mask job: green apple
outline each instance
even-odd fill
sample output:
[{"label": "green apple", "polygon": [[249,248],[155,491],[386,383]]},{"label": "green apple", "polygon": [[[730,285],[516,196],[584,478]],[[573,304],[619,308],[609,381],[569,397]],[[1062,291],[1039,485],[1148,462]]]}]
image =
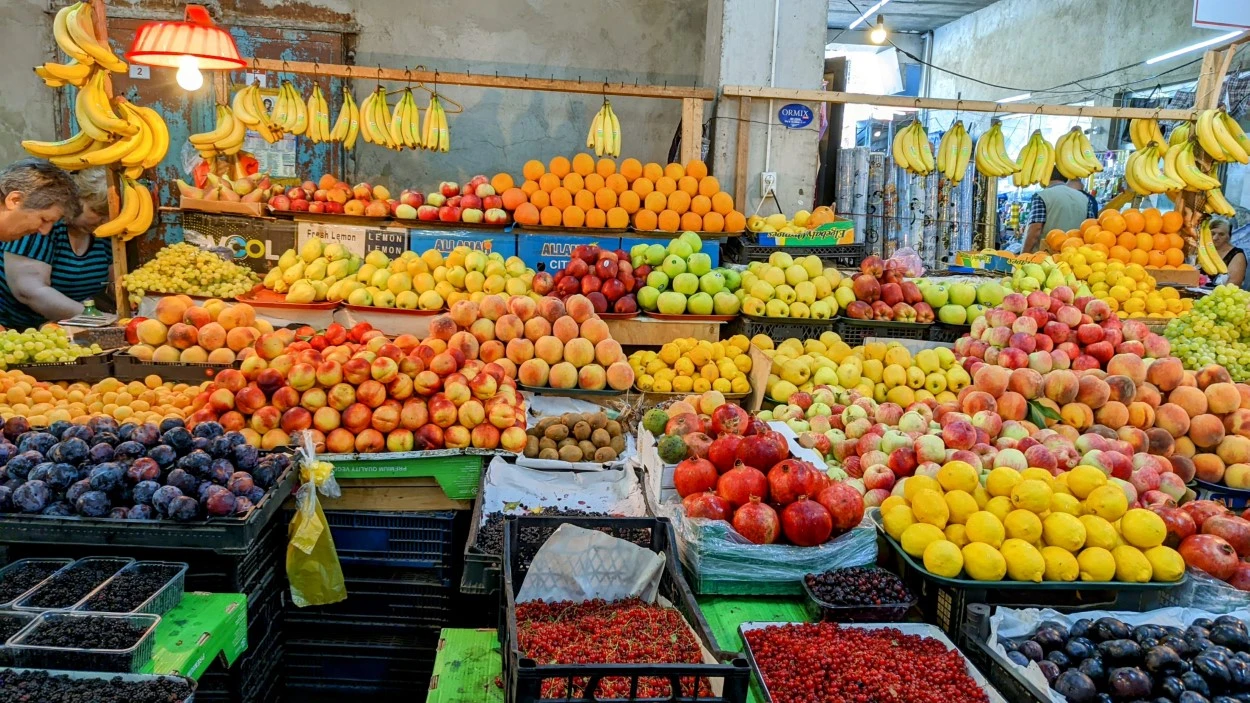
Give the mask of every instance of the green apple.
[{"label": "green apple", "polygon": [[718,271],[710,271],[701,275],[699,281],[699,289],[711,295],[715,295],[725,289],[725,283],[724,276]]},{"label": "green apple", "polygon": [[832,315],[832,309],[830,305],[822,299],[811,303],[811,317],[814,319],[829,319]]},{"label": "green apple", "polygon": [[687,308],[690,313],[698,315],[708,315],[712,314],[714,306],[714,301],[712,296],[704,292],[699,292],[689,297],[687,304]]},{"label": "green apple", "polygon": [[675,255],[687,260],[694,251],[688,243],[680,239],[675,239],[670,241],[667,247],[667,251],[669,255]]},{"label": "green apple", "polygon": [[835,367],[830,367],[826,366],[816,369],[812,376],[812,381],[814,385],[838,385],[837,370]]},{"label": "green apple", "polygon": [[643,265],[646,265],[646,257],[644,252],[642,255],[631,255],[630,260],[632,267],[636,269]]},{"label": "green apple", "polygon": [[368,306],[372,305],[372,296],[365,288],[361,288],[352,291],[347,298],[347,302],[352,305],[363,306]]},{"label": "green apple", "polygon": [[967,308],[954,304],[948,304],[940,307],[937,314],[938,319],[943,323],[960,325],[964,324],[967,318]]},{"label": "green apple", "polygon": [[672,279],[672,289],[678,293],[688,296],[693,294],[699,291],[699,278],[693,274],[688,272],[679,274]]},{"label": "green apple", "polygon": [[660,269],[671,279],[687,271],[686,258],[671,254],[664,259]]},{"label": "green apple", "polygon": [[[948,296],[950,304],[966,307],[976,302],[977,294],[977,290],[972,284],[966,283],[958,283],[951,285],[948,289]],[[940,307],[931,302],[930,305],[936,308]]]},{"label": "green apple", "polygon": [[645,243],[639,243],[631,247],[630,252],[631,261],[636,257],[643,257],[645,261],[646,253],[649,245]]},{"label": "green apple", "polygon": [[681,314],[685,312],[687,305],[687,300],[686,296],[680,293],[672,291],[668,291],[660,293],[656,302],[658,311],[663,314]]},{"label": "green apple", "polygon": [[692,231],[684,231],[678,238],[691,247],[692,252],[700,252],[702,247],[702,241],[700,236],[696,233]]},{"label": "green apple", "polygon": [[647,265],[654,267],[660,265],[665,259],[667,252],[664,246],[659,243],[648,245],[645,253]]},{"label": "green apple", "polygon": [[749,292],[751,296],[765,302],[772,300],[775,295],[775,290],[772,285],[760,279],[753,284]]},{"label": "green apple", "polygon": [[648,285],[639,289],[636,296],[637,301],[642,310],[655,311],[658,306],[658,298],[661,293],[660,289]]},{"label": "green apple", "polygon": [[966,323],[970,324],[982,316],[986,313],[986,307],[980,304],[975,304],[968,306],[967,311]]},{"label": "green apple", "polygon": [[418,308],[419,296],[415,292],[408,290],[400,293],[396,295],[395,306],[401,309],[414,310]]},{"label": "green apple", "polygon": [[930,284],[921,288],[923,300],[936,310],[948,304],[950,297],[948,291],[945,286],[938,284]]},{"label": "green apple", "polygon": [[653,270],[648,275],[644,284],[661,292],[668,289],[670,281],[669,277],[662,271],[658,270]]},{"label": "green apple", "polygon": [[[987,282],[978,286],[975,291],[976,302],[984,306],[991,307],[999,305],[1002,301],[1005,295],[1002,286],[996,282]],[[973,301],[969,301],[966,306],[971,305]]]},{"label": "green apple", "polygon": [[834,292],[834,297],[841,309],[845,309],[850,303],[855,301],[856,299],[853,289],[846,287],[839,287]]},{"label": "green apple", "polygon": [[716,315],[736,315],[739,311],[741,307],[741,303],[737,296],[732,293],[723,290],[712,295],[713,307]]},{"label": "green apple", "polygon": [[720,268],[719,270],[724,277],[726,289],[734,292],[742,286],[742,275],[737,271],[731,268]]},{"label": "green apple", "polygon": [[382,290],[373,296],[373,306],[381,308],[395,308],[395,295],[388,290]]},{"label": "green apple", "polygon": [[701,253],[692,253],[687,259],[687,266],[689,271],[697,276],[701,276],[707,273],[711,270],[711,259],[709,255]]},{"label": "green apple", "polygon": [[789,305],[779,299],[774,299],[767,302],[765,310],[765,315],[769,317],[789,317]]}]

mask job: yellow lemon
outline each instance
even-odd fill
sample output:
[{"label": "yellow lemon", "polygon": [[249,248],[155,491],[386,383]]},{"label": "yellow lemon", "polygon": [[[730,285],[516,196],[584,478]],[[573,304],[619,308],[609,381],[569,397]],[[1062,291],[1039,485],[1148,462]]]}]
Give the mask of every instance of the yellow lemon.
[{"label": "yellow lemon", "polygon": [[1020,473],[1014,469],[1007,467],[999,467],[994,469],[987,475],[986,484],[986,490],[992,497],[1010,496],[1013,488],[1022,481]]},{"label": "yellow lemon", "polygon": [[969,577],[978,581],[1000,581],[1006,573],[1006,562],[1003,556],[996,548],[984,543],[975,542],[967,545],[961,550],[964,562],[964,567]]},{"label": "yellow lemon", "polygon": [[1049,581],[1067,582],[1074,581],[1079,577],[1080,568],[1076,557],[1070,552],[1059,547],[1047,546],[1041,549],[1041,555],[1045,563],[1044,580]]},{"label": "yellow lemon", "polygon": [[1166,535],[1166,526],[1161,517],[1148,510],[1139,508],[1127,511],[1121,519],[1120,524],[1120,532],[1125,542],[1139,549],[1149,549],[1161,545]]},{"label": "yellow lemon", "polygon": [[1047,483],[1037,479],[1025,479],[1012,488],[1010,496],[1014,508],[1028,510],[1037,514],[1048,510],[1052,491]]},{"label": "yellow lemon", "polygon": [[980,509],[985,509],[986,505],[991,498],[991,497],[987,490],[979,484],[971,494]]},{"label": "yellow lemon", "polygon": [[946,491],[959,490],[971,493],[979,484],[979,478],[976,469],[966,462],[960,461],[949,461],[938,470],[937,480]]},{"label": "yellow lemon", "polygon": [[1059,512],[1068,514],[1079,517],[1083,511],[1080,501],[1074,496],[1067,494],[1056,492],[1051,495],[1050,508],[1050,512]]},{"label": "yellow lemon", "polygon": [[944,531],[947,540],[953,543],[957,546],[961,548],[969,543],[966,533],[966,527],[962,524],[948,524]]},{"label": "yellow lemon", "polygon": [[973,496],[963,490],[951,490],[943,496],[949,512],[948,523],[964,524],[969,516],[980,509]]},{"label": "yellow lemon", "polygon": [[923,555],[923,560],[926,570],[938,576],[949,578],[956,578],[963,570],[964,558],[959,546],[948,540],[932,541],[925,549]]},{"label": "yellow lemon", "polygon": [[1000,551],[1006,563],[1007,575],[1013,580],[1021,581],[1038,582],[1042,580],[1045,568],[1044,560],[1041,554],[1032,544],[1020,539],[1006,539],[1003,544]]},{"label": "yellow lemon", "polygon": [[1186,565],[1183,558],[1176,550],[1165,546],[1158,546],[1146,549],[1143,553],[1152,568],[1152,580],[1160,582],[1172,582],[1180,580],[1185,572]]},{"label": "yellow lemon", "polygon": [[904,551],[915,558],[922,555],[929,543],[938,540],[944,540],[945,536],[942,530],[934,525],[921,522],[917,522],[907,527],[903,532],[899,541]]},{"label": "yellow lemon", "polygon": [[895,496],[891,495],[884,500],[879,506],[882,515],[884,515],[892,508],[899,505],[907,506],[907,501],[900,496]]},{"label": "yellow lemon", "polygon": [[1082,515],[1079,519],[1086,529],[1086,547],[1094,547],[1111,550],[1122,543],[1114,526],[1106,520],[1096,515]]},{"label": "yellow lemon", "polygon": [[1085,507],[1086,511],[1101,517],[1109,522],[1113,522],[1121,518],[1127,510],[1128,502],[1123,490],[1115,485],[1105,485],[1092,491],[1085,500]]},{"label": "yellow lemon", "polygon": [[1047,471],[1042,468],[1027,468],[1020,473],[1022,480],[1038,480],[1050,487],[1054,482],[1054,477]]},{"label": "yellow lemon", "polygon": [[918,475],[914,475],[906,478],[903,482],[903,497],[909,501],[911,501],[916,493],[922,490],[930,490],[940,494],[943,492],[939,483],[931,477]]},{"label": "yellow lemon", "polygon": [[1004,528],[1002,522],[994,515],[987,511],[978,511],[969,517],[965,525],[966,535],[970,542],[989,544],[996,549],[1001,545],[1004,538]]},{"label": "yellow lemon", "polygon": [[1083,550],[1078,554],[1077,559],[1080,570],[1080,580],[1090,582],[1105,582],[1113,580],[1116,574],[1116,562],[1111,552],[1103,548],[1091,547]]},{"label": "yellow lemon", "polygon": [[1048,546],[1058,546],[1074,553],[1083,547],[1086,539],[1086,531],[1084,526],[1078,518],[1066,513],[1052,513],[1043,520],[1043,539]]},{"label": "yellow lemon", "polygon": [[1014,509],[1008,497],[1004,496],[997,496],[989,500],[983,510],[991,513],[1001,521]]},{"label": "yellow lemon", "polygon": [[1133,583],[1142,583],[1149,582],[1152,577],[1152,567],[1150,562],[1141,551],[1135,547],[1127,545],[1122,545],[1115,548],[1111,553],[1115,562],[1115,576],[1118,581]]},{"label": "yellow lemon", "polygon": [[927,523],[940,529],[945,527],[949,516],[949,510],[943,496],[937,491],[923,489],[916,492],[911,499],[911,506],[913,515],[918,522]]},{"label": "yellow lemon", "polygon": [[1073,495],[1082,500],[1086,499],[1094,490],[1107,485],[1107,476],[1101,469],[1087,465],[1079,465],[1067,472],[1067,484]]},{"label": "yellow lemon", "polygon": [[900,505],[892,508],[887,512],[883,514],[882,520],[884,528],[888,535],[896,540],[900,538],[905,529],[916,522],[910,506]]},{"label": "yellow lemon", "polygon": [[1006,537],[1021,540],[1031,543],[1035,542],[1042,536],[1042,521],[1036,514],[1025,510],[1012,510],[1003,521]]}]

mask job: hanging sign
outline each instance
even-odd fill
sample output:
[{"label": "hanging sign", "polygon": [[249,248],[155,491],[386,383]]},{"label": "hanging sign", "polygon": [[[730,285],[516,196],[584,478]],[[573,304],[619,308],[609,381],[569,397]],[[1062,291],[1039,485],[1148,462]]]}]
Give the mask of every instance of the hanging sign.
[{"label": "hanging sign", "polygon": [[790,129],[800,129],[806,127],[812,123],[814,119],[814,112],[809,106],[798,103],[785,104],[779,109],[778,116],[779,121],[786,127]]},{"label": "hanging sign", "polygon": [[1246,4],[1245,0],[1194,0],[1193,26],[1217,29],[1250,29],[1250,5]]}]

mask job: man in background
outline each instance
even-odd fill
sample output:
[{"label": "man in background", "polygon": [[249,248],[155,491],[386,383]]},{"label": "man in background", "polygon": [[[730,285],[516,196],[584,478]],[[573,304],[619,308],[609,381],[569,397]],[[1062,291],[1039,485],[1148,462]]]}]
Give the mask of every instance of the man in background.
[{"label": "man in background", "polygon": [[1097,205],[1092,197],[1068,185],[1067,180],[1057,168],[1052,171],[1048,187],[1033,196],[1030,206],[1031,211],[1030,222],[1027,228],[1022,253],[1033,253],[1038,251],[1044,235],[1054,229],[1065,231],[1078,229],[1083,220],[1097,217]]}]

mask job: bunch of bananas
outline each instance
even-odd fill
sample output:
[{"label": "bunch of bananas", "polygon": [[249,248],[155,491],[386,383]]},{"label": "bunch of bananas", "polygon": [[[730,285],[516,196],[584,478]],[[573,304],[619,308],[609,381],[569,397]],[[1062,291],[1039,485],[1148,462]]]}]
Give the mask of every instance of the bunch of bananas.
[{"label": "bunch of bananas", "polygon": [[1000,178],[1015,174],[1020,168],[1009,156],[1006,151],[1004,138],[1001,129],[1001,121],[993,120],[990,129],[980,136],[977,142],[975,152],[975,163],[979,172],[990,178]]},{"label": "bunch of bananas", "polygon": [[1194,191],[1209,191],[1219,186],[1219,181],[1201,170],[1197,165],[1194,150],[1195,143],[1191,140],[1187,139],[1176,143],[1171,143],[1164,155],[1164,174],[1170,181],[1180,182],[1185,190]]},{"label": "bunch of bananas", "polygon": [[305,134],[314,144],[330,140],[329,113],[329,108],[319,85],[314,84],[314,89],[307,102],[308,124]]},{"label": "bunch of bananas", "polygon": [[354,148],[360,129],[360,112],[349,89],[344,85],[343,92],[343,105],[335,124],[330,133],[330,141],[342,143],[345,149],[350,151]]},{"label": "bunch of bananas", "polygon": [[119,214],[114,218],[98,226],[94,231],[95,236],[100,237],[120,236],[122,241],[127,241],[147,231],[153,221],[155,209],[152,194],[147,187],[131,178],[126,177],[122,179],[121,206]]},{"label": "bunch of bananas", "polygon": [[309,120],[309,112],[303,99],[290,81],[283,81],[279,90],[278,98],[275,102],[270,118],[271,122],[280,125],[285,132],[296,135],[303,135],[307,131]]},{"label": "bunch of bananas", "polygon": [[954,185],[958,185],[964,176],[972,153],[972,141],[961,120],[957,120],[951,128],[945,133],[940,141],[936,158],[937,169]]},{"label": "bunch of bananas", "polygon": [[1094,149],[1082,129],[1078,127],[1074,127],[1058,139],[1054,147],[1055,153],[1055,165],[1066,178],[1085,178],[1093,173],[1102,171],[1103,167],[1094,154]]},{"label": "bunch of bananas", "polygon": [[1211,238],[1209,218],[1205,218],[1199,230],[1196,252],[1198,262],[1204,273],[1212,277],[1228,272],[1227,266],[1217,251]]},{"label": "bunch of bananas", "polygon": [[1054,147],[1044,139],[1040,130],[1034,130],[1016,162],[1021,169],[1013,175],[1013,184],[1018,187],[1026,187],[1033,184],[1048,185],[1056,160],[1056,155]]},{"label": "bunch of bananas", "polygon": [[1220,215],[1231,218],[1236,216],[1236,211],[1231,204],[1227,201],[1220,188],[1216,187],[1206,191],[1206,197],[1203,206],[1204,211],[1208,213]]},{"label": "bunch of bananas", "polygon": [[[1164,154],[1160,153],[1162,142],[1151,141],[1146,147],[1130,154],[1125,165],[1125,179],[1130,188],[1139,195],[1145,196],[1183,189],[1186,184],[1182,178],[1175,178],[1160,170],[1159,161]],[[1184,147],[1169,147],[1178,150]]]},{"label": "bunch of bananas", "polygon": [[431,95],[423,129],[424,135],[424,149],[446,153],[450,151],[450,134],[445,111],[437,93]]},{"label": "bunch of bananas", "polygon": [[[124,74],[128,69],[127,64],[112,53],[107,43],[98,41],[92,18],[92,13],[89,3],[78,2],[61,9],[54,18],[54,37],[59,48],[79,65],[86,68],[96,64],[106,70]],[[67,78],[62,78],[57,74],[61,69],[48,68],[56,64],[45,64],[42,68],[57,81],[74,82]],[[81,70],[72,63],[62,66],[70,74],[77,75]],[[35,70],[47,81],[47,77],[37,69]],[[78,76],[78,80],[85,80],[85,75]]]},{"label": "bunch of bananas", "polygon": [[609,100],[605,98],[602,107],[593,119],[588,133],[586,147],[594,149],[597,156],[619,157],[621,143],[620,124],[612,108]]},{"label": "bunch of bananas", "polygon": [[1168,141],[1169,145],[1175,145],[1182,144],[1190,139],[1192,130],[1192,122],[1183,122],[1176,126],[1168,136]]},{"label": "bunch of bananas", "polygon": [[413,95],[411,89],[406,89],[397,104],[391,118],[388,129],[391,140],[403,148],[413,149],[425,146],[425,138],[419,133],[420,127],[420,112]]},{"label": "bunch of bananas", "polygon": [[1196,131],[1199,143],[1205,152],[1217,161],[1224,162],[1235,161],[1242,164],[1250,163],[1250,140],[1237,123],[1224,109],[1211,109],[1200,112],[1196,124]]},{"label": "bunch of bananas", "polygon": [[[87,123],[80,118],[80,126],[83,130],[66,140],[51,142],[28,140],[20,144],[34,156],[47,159],[62,169],[74,171],[94,166],[121,165],[128,177],[137,178],[143,171],[160,163],[167,153],[169,145],[169,132],[162,117],[151,108],[135,105],[119,97],[117,104],[128,130],[134,133],[114,140],[106,133],[106,140],[95,140],[88,131]],[[87,93],[85,88],[80,94]]]},{"label": "bunch of bananas", "polygon": [[926,176],[935,169],[935,160],[927,134],[917,119],[898,132],[892,145],[892,153],[895,163],[914,175]]},{"label": "bunch of bananas", "polygon": [[362,128],[362,136],[366,142],[389,148],[398,149],[403,145],[393,141],[389,129],[391,117],[387,102],[385,89],[379,86],[360,105]]},{"label": "bunch of bananas", "polygon": [[68,63],[64,64],[49,62],[34,68],[35,72],[49,88],[58,88],[68,84],[81,87],[86,83],[93,69],[90,65],[79,63],[72,58]]},{"label": "bunch of bananas", "polygon": [[1169,142],[1164,139],[1158,121],[1154,119],[1132,119],[1129,124],[1131,141],[1138,151],[1142,151],[1152,142],[1162,145]]},{"label": "bunch of bananas", "polygon": [[246,123],[236,118],[231,108],[224,105],[218,105],[216,111],[216,127],[211,131],[189,135],[188,140],[197,150],[203,159],[210,160],[220,155],[225,156],[233,156],[241,151],[246,133]]},{"label": "bunch of bananas", "polygon": [[234,119],[243,123],[245,128],[249,128],[256,132],[268,143],[272,144],[283,137],[283,127],[274,122],[269,113],[265,110],[259,86],[254,83],[236,92],[231,104],[231,108]]}]

